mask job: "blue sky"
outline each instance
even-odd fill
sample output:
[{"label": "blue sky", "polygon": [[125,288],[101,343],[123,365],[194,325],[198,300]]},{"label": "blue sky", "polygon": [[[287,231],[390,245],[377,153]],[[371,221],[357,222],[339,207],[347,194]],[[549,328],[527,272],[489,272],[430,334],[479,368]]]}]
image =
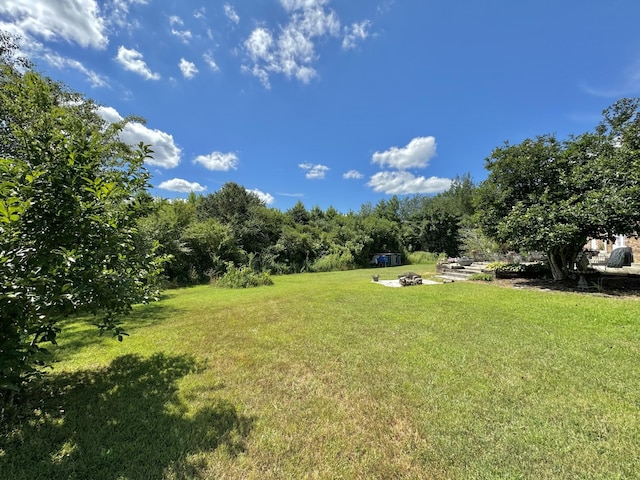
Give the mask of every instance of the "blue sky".
[{"label": "blue sky", "polygon": [[122,134],[126,141],[151,143],[156,153],[148,166],[152,174],[153,194],[168,198],[186,197],[190,190],[205,194],[217,191],[225,182],[236,182],[259,195],[271,206],[285,211],[300,200],[308,207],[334,207],[343,213],[397,195],[432,194],[445,190],[454,176],[470,173],[476,182],[485,179],[484,159],[506,140],[515,143],[537,134],[556,133],[561,137],[590,130],[599,122],[601,111],[620,97],[640,95],[640,3],[636,0],[484,0],[222,0],[1,0],[0,28],[21,36],[23,52],[35,62],[39,70],[97,101],[107,121],[134,114],[146,118],[146,125],[134,124]]}]

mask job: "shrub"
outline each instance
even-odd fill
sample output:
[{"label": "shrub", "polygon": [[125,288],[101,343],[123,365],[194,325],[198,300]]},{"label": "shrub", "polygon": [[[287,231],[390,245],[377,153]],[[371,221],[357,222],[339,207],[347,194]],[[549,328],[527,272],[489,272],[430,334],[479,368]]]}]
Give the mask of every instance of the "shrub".
[{"label": "shrub", "polygon": [[517,274],[520,276],[534,278],[541,277],[550,273],[550,270],[547,264],[542,262],[531,263],[527,264],[514,262],[510,263],[504,262],[492,262],[485,266],[484,270],[489,271],[495,271],[497,276],[499,277],[501,273]]},{"label": "shrub", "polygon": [[436,263],[439,257],[438,254],[433,253],[425,251],[416,251],[408,254],[407,259],[409,264],[419,264]]},{"label": "shrub", "polygon": [[492,274],[488,273],[478,273],[471,275],[468,280],[475,281],[493,281],[494,278]]},{"label": "shrub", "polygon": [[537,262],[533,263],[525,264],[525,273],[531,276],[535,277],[539,277],[552,274],[549,265],[545,262]]},{"label": "shrub", "polygon": [[492,262],[485,266],[485,270],[500,272],[520,273],[524,273],[526,270],[526,265],[518,262]]},{"label": "shrub", "polygon": [[484,270],[491,271],[496,271],[508,264],[505,262],[495,261],[497,262],[492,262],[487,264],[484,268]]},{"label": "shrub", "polygon": [[349,250],[339,253],[337,252],[326,255],[318,259],[310,266],[310,270],[314,272],[322,272],[337,271],[350,270],[355,268],[355,259]]},{"label": "shrub", "polygon": [[237,267],[231,263],[229,263],[225,274],[217,281],[216,286],[223,288],[248,288],[269,285],[273,285],[273,282],[270,276],[267,272],[256,272],[250,266]]}]

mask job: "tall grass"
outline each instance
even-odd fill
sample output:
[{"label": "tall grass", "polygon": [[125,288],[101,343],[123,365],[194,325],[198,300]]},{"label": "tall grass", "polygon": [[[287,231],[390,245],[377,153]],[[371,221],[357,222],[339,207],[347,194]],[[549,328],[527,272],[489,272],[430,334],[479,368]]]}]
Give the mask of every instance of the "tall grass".
[{"label": "tall grass", "polygon": [[[389,289],[370,281],[371,270],[278,276],[273,287],[242,290],[217,289],[206,286],[170,292],[159,304],[136,308],[128,323],[131,336],[122,343],[96,337],[93,329],[81,320],[70,322],[63,334],[54,371],[30,401],[39,408],[34,416],[19,418],[4,427],[0,453],[1,478],[487,478],[640,478],[640,383],[639,301],[576,294],[518,290],[487,284],[458,283]],[[375,269],[382,279],[395,278],[404,268]],[[417,273],[428,274],[434,265],[412,266]]]},{"label": "tall grass", "polygon": [[408,254],[408,262],[411,264],[421,264],[436,263],[440,257],[445,255],[444,254],[440,254],[423,251],[416,251]]},{"label": "tall grass", "polygon": [[326,272],[350,270],[355,268],[355,260],[352,254],[348,249],[342,252],[336,252],[325,255],[319,258],[312,263],[309,269],[314,272]]}]

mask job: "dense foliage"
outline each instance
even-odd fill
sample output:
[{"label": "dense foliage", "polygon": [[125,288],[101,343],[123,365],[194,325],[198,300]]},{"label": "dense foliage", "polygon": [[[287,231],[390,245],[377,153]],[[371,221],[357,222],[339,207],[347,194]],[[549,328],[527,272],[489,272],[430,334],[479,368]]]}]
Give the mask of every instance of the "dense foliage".
[{"label": "dense foliage", "polygon": [[223,288],[246,288],[273,285],[273,282],[270,276],[267,272],[256,272],[250,265],[239,267],[229,263],[226,273],[216,282],[216,286]]},{"label": "dense foliage", "polygon": [[165,276],[171,285],[195,284],[223,277],[230,267],[251,266],[256,272],[283,273],[342,270],[368,266],[376,253],[399,252],[406,261],[412,251],[426,251],[454,256],[460,253],[460,231],[468,224],[473,213],[473,198],[475,187],[469,175],[455,180],[449,190],[436,196],[392,197],[388,200],[381,200],[374,206],[366,204],[357,212],[339,213],[331,206],[325,211],[316,206],[308,210],[301,201],[285,212],[267,207],[255,194],[234,183],[226,183],[219,191],[206,195],[191,194],[186,201],[156,199],[154,211],[140,223],[140,227],[147,237],[161,243],[161,252],[171,258],[165,269]]},{"label": "dense foliage", "polygon": [[81,96],[21,65],[16,64],[9,55],[12,48],[9,37],[2,37],[2,62],[0,69],[0,393],[0,405],[43,365],[44,343],[55,343],[60,320],[77,311],[97,313],[96,322],[101,331],[110,331],[120,339],[125,334],[118,322],[118,316],[128,311],[132,304],[150,299],[156,294],[154,279],[160,271],[159,260],[149,239],[138,234],[137,221],[149,213],[149,197],[142,195],[146,191],[148,175],[142,164],[150,152],[143,144],[135,150],[117,140],[123,124],[106,125],[96,113],[96,106]]}]

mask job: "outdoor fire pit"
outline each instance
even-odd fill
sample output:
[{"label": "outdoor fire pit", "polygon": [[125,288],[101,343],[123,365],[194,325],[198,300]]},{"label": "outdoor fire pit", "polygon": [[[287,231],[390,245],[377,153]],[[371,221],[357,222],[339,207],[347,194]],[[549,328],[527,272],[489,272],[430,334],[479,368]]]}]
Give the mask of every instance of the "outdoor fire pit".
[{"label": "outdoor fire pit", "polygon": [[412,272],[406,272],[398,276],[398,278],[401,286],[407,286],[418,285],[422,284],[422,278],[419,274]]}]

